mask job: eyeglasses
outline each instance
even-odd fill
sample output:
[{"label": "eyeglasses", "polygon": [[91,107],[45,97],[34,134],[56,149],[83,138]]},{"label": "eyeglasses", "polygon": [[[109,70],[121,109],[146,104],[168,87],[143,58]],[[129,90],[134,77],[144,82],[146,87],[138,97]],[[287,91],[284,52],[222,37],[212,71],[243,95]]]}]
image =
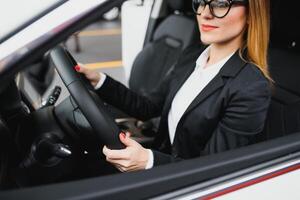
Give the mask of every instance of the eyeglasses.
[{"label": "eyeglasses", "polygon": [[205,0],[193,0],[192,6],[195,13],[195,14],[200,15],[204,10],[206,6],[207,5],[208,5],[211,13],[214,17],[220,18],[224,18],[229,12],[232,6],[232,5],[236,4],[237,5],[246,5],[248,4],[248,0],[209,0],[211,1]]}]

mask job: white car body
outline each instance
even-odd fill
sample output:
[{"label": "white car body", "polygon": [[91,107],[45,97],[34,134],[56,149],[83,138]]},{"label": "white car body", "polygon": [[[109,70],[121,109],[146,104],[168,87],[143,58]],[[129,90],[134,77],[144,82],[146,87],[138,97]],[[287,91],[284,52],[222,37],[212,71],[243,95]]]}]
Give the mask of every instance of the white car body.
[{"label": "white car body", "polygon": [[[153,183],[157,188],[162,187],[170,187],[162,194],[156,194],[150,197],[154,199],[245,199],[290,199],[295,200],[300,199],[299,181],[300,179],[300,149],[295,147],[295,150],[272,157],[261,162],[223,175],[206,180],[201,180],[197,184],[193,183],[189,186],[179,187],[170,191],[172,183],[177,181],[181,177],[193,172],[199,167],[190,169],[193,161],[185,161],[190,171],[186,172],[183,170],[176,174],[173,167],[184,168],[185,163],[180,163],[156,168],[134,174],[129,174],[115,175],[80,181],[73,183],[64,183],[56,188],[50,186],[5,192],[0,192],[0,198],[3,199],[10,197],[22,198],[37,198],[42,197],[41,191],[49,192],[52,196],[44,197],[53,199],[57,198],[84,199],[101,198],[108,199],[110,194],[113,200],[116,194],[124,195],[127,191],[133,191],[137,192],[144,183],[148,189],[145,193],[157,192],[150,189]],[[108,1],[102,0],[90,0],[86,1],[76,0],[70,0],[16,34],[4,42],[0,44],[0,69],[6,73],[6,64],[17,58],[16,55],[23,56],[29,52],[33,47],[31,42],[40,37],[55,35],[59,28],[65,28],[98,5]],[[145,2],[144,6],[138,7],[136,1],[129,1],[122,6],[122,38],[123,62],[125,69],[127,79],[130,75],[131,67],[135,57],[143,47],[147,28],[147,23],[151,17],[157,17],[162,5],[162,1],[155,1],[154,6],[151,0]],[[204,171],[215,167],[214,161],[221,158],[214,154],[211,158],[216,158],[216,160],[205,158],[199,160],[211,163]],[[128,185],[120,189],[119,184],[131,175],[141,181],[132,183],[130,181],[135,179],[128,178]],[[90,185],[99,184],[99,191],[93,190],[88,187],[78,187],[76,184],[81,182],[86,185]],[[250,157],[253,155],[250,153],[244,156],[236,157],[244,160],[241,164],[247,165],[248,160],[255,159]],[[115,185],[110,186],[114,189],[109,190],[105,184],[107,180],[111,180]],[[149,178],[154,177],[158,179],[148,181],[145,177]],[[169,175],[161,172],[170,172],[171,178],[165,178]],[[70,195],[66,193],[66,188],[69,188]],[[231,158],[230,162],[236,162],[235,158]],[[292,138],[290,143],[297,143]],[[233,152],[226,152],[225,155],[229,155]],[[227,163],[226,159],[223,163],[225,167]],[[203,167],[200,161],[199,168]],[[36,195],[34,191],[41,192]],[[129,193],[134,197],[135,194]],[[170,179],[170,185],[167,184]],[[260,152],[256,152],[258,156]],[[54,192],[57,190],[61,192]]]}]

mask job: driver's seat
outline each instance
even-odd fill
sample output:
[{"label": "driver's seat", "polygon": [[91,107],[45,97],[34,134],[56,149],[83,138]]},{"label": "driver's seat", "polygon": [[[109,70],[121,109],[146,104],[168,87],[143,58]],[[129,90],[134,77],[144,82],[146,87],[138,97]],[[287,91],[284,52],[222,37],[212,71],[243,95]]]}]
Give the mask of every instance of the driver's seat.
[{"label": "driver's seat", "polygon": [[[151,40],[145,46],[141,52],[137,56],[133,64],[129,80],[129,88],[142,95],[146,95],[159,85],[164,76],[171,72],[177,60],[184,49],[189,46],[200,42],[199,32],[195,16],[192,11],[192,6],[190,1],[180,0],[168,0],[167,3],[172,14],[167,16],[158,26],[150,36]],[[147,122],[138,122],[137,125],[143,135],[152,136],[156,131],[158,125],[159,119],[158,117]],[[131,125],[126,125],[120,128],[123,128]]]},{"label": "driver's seat", "polygon": [[152,35],[150,42],[146,44],[142,51],[137,56],[133,64],[129,81],[129,87],[136,92],[140,94],[147,94],[154,88],[160,84],[160,82],[167,73],[171,71],[176,61],[183,50],[188,46],[200,42],[198,29],[195,17],[192,13],[191,1],[182,0],[168,0],[167,3],[172,13],[173,13],[164,19],[157,27]]}]

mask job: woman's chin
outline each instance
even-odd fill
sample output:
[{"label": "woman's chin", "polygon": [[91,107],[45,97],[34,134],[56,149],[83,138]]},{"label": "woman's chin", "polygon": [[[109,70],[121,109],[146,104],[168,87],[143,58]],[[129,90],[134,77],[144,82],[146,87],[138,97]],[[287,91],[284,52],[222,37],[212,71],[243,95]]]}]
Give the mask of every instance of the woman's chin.
[{"label": "woman's chin", "polygon": [[203,44],[207,45],[217,42],[216,37],[211,35],[203,34],[201,36],[201,40]]},{"label": "woman's chin", "polygon": [[213,43],[213,41],[211,40],[207,40],[209,39],[203,38],[201,36],[201,40],[202,44],[207,45],[209,45]]}]

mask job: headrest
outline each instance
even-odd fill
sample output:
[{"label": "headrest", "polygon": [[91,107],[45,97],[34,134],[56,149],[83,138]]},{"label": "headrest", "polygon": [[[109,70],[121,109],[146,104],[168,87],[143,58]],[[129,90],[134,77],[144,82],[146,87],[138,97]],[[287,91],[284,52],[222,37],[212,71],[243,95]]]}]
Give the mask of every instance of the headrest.
[{"label": "headrest", "polygon": [[288,49],[293,49],[299,51],[300,49],[300,32],[299,25],[300,13],[299,11],[300,1],[273,0],[271,2],[271,32],[270,43],[271,47],[278,47]]},{"label": "headrest", "polygon": [[185,12],[192,11],[192,0],[169,0],[167,1],[169,6],[172,10],[173,10]]},{"label": "headrest", "polygon": [[162,38],[164,37],[171,38],[178,41],[182,46],[182,48],[186,48],[188,46],[194,41],[197,39],[199,34],[196,21],[193,19],[177,15],[171,15],[160,24],[155,32],[154,37],[153,35],[153,40],[157,40]]},{"label": "headrest", "polygon": [[[275,82],[275,85],[282,89],[286,90],[295,95],[297,95],[299,100],[300,93],[300,89],[298,81],[299,80],[300,68],[300,61],[299,52],[294,52],[296,51],[280,48],[269,48],[269,68],[271,76]],[[282,101],[284,102],[288,100],[289,100],[293,99],[288,97],[286,93],[282,96]]]}]

